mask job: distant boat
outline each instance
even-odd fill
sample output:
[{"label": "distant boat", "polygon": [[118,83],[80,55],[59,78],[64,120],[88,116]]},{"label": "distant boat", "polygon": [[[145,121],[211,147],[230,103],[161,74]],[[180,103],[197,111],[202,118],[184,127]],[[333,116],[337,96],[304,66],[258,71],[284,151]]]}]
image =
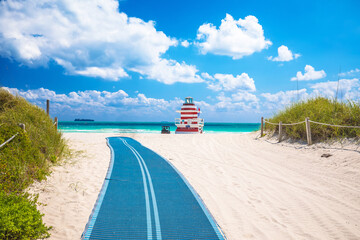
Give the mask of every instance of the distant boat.
[{"label": "distant boat", "polygon": [[73,121],[95,121],[92,119],[76,119]]}]

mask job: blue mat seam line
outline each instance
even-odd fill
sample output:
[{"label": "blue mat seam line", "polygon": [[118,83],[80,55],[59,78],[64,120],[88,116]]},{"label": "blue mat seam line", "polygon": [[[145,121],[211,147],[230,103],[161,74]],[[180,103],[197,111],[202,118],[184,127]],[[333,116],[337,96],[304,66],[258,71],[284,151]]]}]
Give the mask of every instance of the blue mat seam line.
[{"label": "blue mat seam line", "polygon": [[128,143],[127,143],[135,152],[139,157],[145,169],[149,181],[150,193],[151,191],[153,207],[155,221],[156,231],[157,240],[162,240],[161,231],[161,229],[159,217],[157,204],[156,197],[152,182],[152,179],[147,167],[147,166],[144,160],[138,151],[132,146]]},{"label": "blue mat seam line", "polygon": [[152,238],[152,225],[151,216],[149,196],[147,184],[147,179],[145,175],[143,167],[140,160],[128,143],[124,139],[120,138],[124,145],[130,149],[133,153],[138,161],[142,175],[144,188],[145,196],[146,209],[147,223],[147,235],[149,240],[153,239]]},{"label": "blue mat seam line", "polygon": [[168,163],[179,175],[188,187],[192,193],[203,210],[213,228],[217,235],[218,235],[219,239],[223,239],[225,240],[226,238],[225,234],[222,231],[220,227],[216,222],[214,218],[206,206],[201,198],[187,180],[179,170],[169,161],[161,155],[146,147],[141,144],[143,147],[151,151],[152,151],[158,155]]},{"label": "blue mat seam line", "polygon": [[106,192],[112,171],[114,163],[114,151],[112,147],[109,143],[109,138],[106,138],[107,142],[107,146],[111,149],[111,154],[110,161],[107,173],[102,187],[98,196],[98,198],[95,204],[92,212],[89,218],[89,220],[81,237],[81,239],[89,239],[95,223],[98,214],[100,210],[100,208]]},{"label": "blue mat seam line", "polygon": [[[145,196],[148,225],[147,232],[147,239],[152,240],[153,238],[153,229],[156,235],[157,240],[162,240],[160,223],[158,214],[157,209],[157,205],[156,198],[152,182],[152,179],[144,159],[136,149],[125,140],[127,138],[119,137],[123,144],[129,148],[135,156],[139,164],[143,179],[144,188]],[[115,158],[114,150],[110,143],[110,139],[106,138],[108,147],[111,149],[111,155],[109,167],[97,200],[87,223],[84,231],[81,236],[81,239],[90,239],[96,220],[101,208],[110,180],[115,180],[122,181],[119,179],[111,179]],[[206,206],[201,198],[190,184],[182,174],[172,163],[165,158],[160,155],[156,153],[152,150],[144,146],[140,143],[141,146],[158,155],[173,168],[178,175],[179,175],[191,192],[200,206],[216,234],[218,238],[222,240],[226,239],[226,237]],[[154,215],[155,229],[152,228],[152,214]],[[149,196],[149,191],[151,194],[151,199]],[[152,202],[153,210],[150,206]],[[147,202],[146,200],[147,195]]]}]

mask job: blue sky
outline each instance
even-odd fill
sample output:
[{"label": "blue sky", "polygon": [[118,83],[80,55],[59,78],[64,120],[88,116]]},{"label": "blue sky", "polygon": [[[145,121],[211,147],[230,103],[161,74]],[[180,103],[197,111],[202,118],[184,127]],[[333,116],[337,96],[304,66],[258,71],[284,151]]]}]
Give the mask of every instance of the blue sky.
[{"label": "blue sky", "polygon": [[294,101],[320,95],[335,97],[338,78],[340,82],[339,99],[360,101],[360,46],[360,1],[177,1],[134,1],[97,0],[75,1],[66,0],[52,1],[47,0],[21,1],[0,1],[0,84],[11,92],[18,94],[43,108],[46,99],[52,100],[51,115],[58,116],[60,120],[72,120],[76,118],[93,118],[97,120],[120,121],[173,121],[185,96],[192,96],[201,108],[206,122],[258,122],[261,116],[267,117]]}]

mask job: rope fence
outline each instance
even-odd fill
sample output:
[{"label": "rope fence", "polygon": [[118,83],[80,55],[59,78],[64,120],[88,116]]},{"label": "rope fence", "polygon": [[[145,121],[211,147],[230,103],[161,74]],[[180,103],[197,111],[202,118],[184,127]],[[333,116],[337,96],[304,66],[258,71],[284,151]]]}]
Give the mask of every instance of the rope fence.
[{"label": "rope fence", "polygon": [[272,125],[278,125],[278,123],[272,123],[265,120],[263,120],[263,122],[268,123]]},{"label": "rope fence", "polygon": [[10,138],[0,145],[0,149],[15,138],[19,133],[17,133]]},{"label": "rope fence", "polygon": [[[12,141],[19,133],[17,133],[10,138],[0,145],[0,149],[8,143]],[[54,126],[56,127],[56,130],[58,130],[58,117],[55,117],[53,125]],[[47,107],[46,112],[48,116],[49,114],[49,106],[50,102],[48,99],[46,103]],[[22,128],[25,132],[25,124],[21,123],[17,125]],[[1,125],[0,123],[0,127],[5,124],[3,122]]]},{"label": "rope fence", "polygon": [[[304,121],[296,123],[292,123],[286,124],[282,123],[282,125],[288,126],[301,124],[306,122]],[[264,122],[274,125],[279,125],[279,123],[272,123],[265,120],[264,121]]]},{"label": "rope fence", "polygon": [[281,142],[283,133],[282,126],[291,126],[305,123],[308,146],[312,144],[311,132],[311,128],[310,123],[327,126],[333,127],[348,128],[353,128],[360,129],[360,126],[350,126],[336,125],[324,123],[322,123],[310,120],[308,117],[303,121],[295,123],[282,123],[281,121],[278,123],[274,123],[267,121],[262,117],[261,120],[261,137],[264,136],[263,132],[264,134],[265,123],[267,123],[273,125],[279,126],[279,142]]},{"label": "rope fence", "polygon": [[[15,138],[19,133],[17,133],[10,138],[0,145],[0,149]],[[58,127],[58,119],[56,116],[53,124],[54,127],[55,125],[57,131]],[[25,124],[21,123],[17,125],[22,128],[25,132]],[[3,123],[4,124],[0,124],[0,127],[5,124]]]},{"label": "rope fence", "polygon": [[337,127],[350,128],[359,128],[360,130],[360,126],[349,126],[335,125],[323,123],[317,122],[310,120],[309,120],[310,122],[315,123],[321,125],[329,126],[333,127]]}]

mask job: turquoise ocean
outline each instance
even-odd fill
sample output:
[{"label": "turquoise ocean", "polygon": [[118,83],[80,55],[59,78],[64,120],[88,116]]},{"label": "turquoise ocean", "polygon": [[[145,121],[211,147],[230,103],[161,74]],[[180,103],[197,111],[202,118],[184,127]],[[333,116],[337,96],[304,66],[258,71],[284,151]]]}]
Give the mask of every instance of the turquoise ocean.
[{"label": "turquoise ocean", "polygon": [[[78,132],[101,133],[161,133],[161,126],[165,125],[170,126],[171,133],[174,133],[176,129],[174,122],[117,122],[75,121],[63,121],[59,123],[59,129],[63,132]],[[255,131],[260,129],[260,123],[205,123],[204,128],[204,133],[243,133]]]}]

